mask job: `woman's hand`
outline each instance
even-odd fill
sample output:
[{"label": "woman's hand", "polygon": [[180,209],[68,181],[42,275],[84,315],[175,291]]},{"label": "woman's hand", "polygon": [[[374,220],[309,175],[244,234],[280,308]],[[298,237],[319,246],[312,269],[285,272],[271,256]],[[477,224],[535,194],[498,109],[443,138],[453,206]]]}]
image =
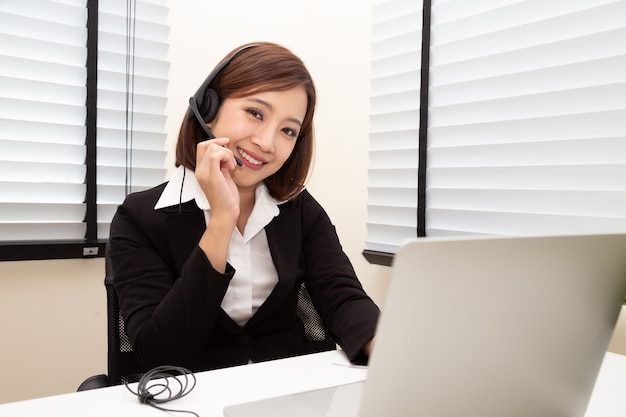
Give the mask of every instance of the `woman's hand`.
[{"label": "woman's hand", "polygon": [[368,357],[370,356],[374,346],[375,338],[372,338],[367,342],[363,348],[363,353]]},{"label": "woman's hand", "polygon": [[234,225],[238,219],[239,213],[239,194],[236,186],[231,177],[230,172],[237,168],[231,151],[224,146],[229,143],[229,138],[219,138],[200,142],[197,146],[195,175],[203,191],[209,202],[211,209],[211,216],[218,216],[222,220],[230,218]]},{"label": "woman's hand", "polygon": [[232,233],[236,225],[240,212],[238,189],[230,174],[236,167],[232,152],[224,146],[229,142],[229,138],[219,138],[200,142],[197,147],[195,175],[209,203],[211,212],[209,223],[199,243],[200,247],[204,252],[214,268],[218,271],[223,273],[226,268],[228,249]]}]

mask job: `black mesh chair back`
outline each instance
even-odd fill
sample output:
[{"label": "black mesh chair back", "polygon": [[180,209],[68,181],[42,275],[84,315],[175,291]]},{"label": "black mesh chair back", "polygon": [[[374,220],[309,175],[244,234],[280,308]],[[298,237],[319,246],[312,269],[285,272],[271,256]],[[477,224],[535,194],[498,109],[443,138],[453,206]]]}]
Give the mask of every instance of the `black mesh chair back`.
[{"label": "black mesh chair back", "polygon": [[116,385],[128,382],[135,382],[139,380],[143,372],[143,369],[134,355],[131,344],[125,331],[124,325],[124,321],[120,313],[118,299],[113,283],[113,275],[109,257],[105,255],[105,285],[107,297],[108,339],[108,377],[110,385]]},{"label": "black mesh chair back", "polygon": [[297,307],[297,313],[303,322],[304,324],[305,333],[308,339],[316,345],[315,350],[323,351],[336,349],[336,345],[330,336],[326,331],[320,316],[314,306],[306,287],[302,284],[299,291],[299,295]]},{"label": "black mesh chair back", "polygon": [[114,282],[111,264],[108,254],[108,244],[105,250],[105,275],[104,284],[106,292],[107,302],[107,333],[108,337],[107,356],[107,370],[108,374],[100,374],[91,376],[83,381],[76,390],[81,391],[88,390],[126,383],[136,382],[140,379],[144,371],[134,355],[131,344],[126,334],[124,326],[124,321],[120,313],[118,298],[113,283]]}]

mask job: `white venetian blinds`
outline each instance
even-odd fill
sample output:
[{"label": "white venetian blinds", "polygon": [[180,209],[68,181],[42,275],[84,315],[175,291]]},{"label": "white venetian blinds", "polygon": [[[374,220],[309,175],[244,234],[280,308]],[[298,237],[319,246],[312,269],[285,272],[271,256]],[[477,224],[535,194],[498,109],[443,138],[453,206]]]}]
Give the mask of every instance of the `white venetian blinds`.
[{"label": "white venetian blinds", "polygon": [[[51,241],[81,240],[85,238],[86,192],[86,104],[87,0],[2,0],[0,4],[0,241]],[[115,207],[124,198],[126,179],[126,165],[131,162],[133,191],[158,183],[164,179],[164,149],[165,91],[167,83],[167,8],[164,0],[137,1],[134,71],[133,127],[132,141],[126,140],[126,104],[127,100],[126,53],[126,0],[100,1],[99,36],[97,160],[98,239],[108,238],[108,225]],[[127,157],[127,145],[132,146],[132,157]]]},{"label": "white venetian blinds", "polygon": [[[166,156],[165,112],[169,65],[167,60],[169,28],[167,24],[168,10],[165,0],[108,0],[99,2],[99,26],[97,144],[97,161],[98,237],[108,238],[110,221],[117,207],[127,193],[143,190],[165,181],[166,170],[164,163]],[[127,40],[127,33],[135,39]]]},{"label": "white venetian blinds", "polygon": [[[529,0],[433,0],[432,9],[429,81],[428,139],[426,186],[426,236],[476,234],[521,235],[626,232],[626,41],[626,0],[578,0],[556,1]],[[383,234],[396,243],[397,207],[380,208],[391,227]],[[378,133],[377,112],[376,95],[372,99],[372,132]],[[391,114],[404,114],[406,106],[403,101],[393,99]],[[374,160],[369,175],[378,174]],[[386,7],[403,1],[389,0]],[[379,19],[374,17],[374,34]],[[376,16],[381,5],[373,8]],[[402,172],[396,180],[404,181]]]},{"label": "white venetian blinds", "polygon": [[84,237],[85,157],[85,124],[87,12],[85,0],[48,1],[44,0],[2,0],[0,4],[0,240],[60,240]]},{"label": "white venetian blinds", "polygon": [[367,249],[382,252],[393,252],[396,244],[407,237],[415,237],[417,232],[417,187],[420,86],[422,6],[420,1],[406,0],[377,1],[373,9],[371,82],[371,100],[368,191]]},{"label": "white venetian blinds", "polygon": [[513,1],[450,0],[433,2],[432,14],[426,222],[428,235],[473,234],[521,235],[626,232],[626,0]]}]

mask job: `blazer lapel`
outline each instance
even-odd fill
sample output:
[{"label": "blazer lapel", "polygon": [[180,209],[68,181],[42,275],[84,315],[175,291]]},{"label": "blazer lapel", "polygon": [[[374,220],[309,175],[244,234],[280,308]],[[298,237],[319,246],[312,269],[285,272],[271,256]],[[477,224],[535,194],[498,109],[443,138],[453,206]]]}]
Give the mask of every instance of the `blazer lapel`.
[{"label": "blazer lapel", "polygon": [[[177,270],[181,272],[184,264],[189,257],[191,253],[196,247],[206,227],[205,217],[203,211],[196,206],[195,201],[191,201],[178,206],[167,207],[162,209],[167,215],[166,222],[167,234],[170,248]],[[222,309],[216,321],[222,326],[229,329],[234,332],[243,332],[241,328]]]},{"label": "blazer lapel", "polygon": [[167,235],[169,242],[169,246],[177,269],[180,273],[185,262],[198,243],[206,227],[204,216],[203,212],[197,206],[194,201],[190,201],[179,206],[173,206],[162,209],[167,215],[166,222]]},{"label": "blazer lapel", "polygon": [[271,314],[275,308],[283,302],[286,297],[290,294],[294,287],[297,276],[299,253],[301,249],[301,228],[299,218],[299,210],[290,202],[280,206],[281,213],[271,221],[265,228],[271,255],[278,273],[278,282],[270,295],[250,320],[247,325],[254,325],[255,322],[264,318]]},{"label": "blazer lapel", "polygon": [[[301,227],[299,219],[299,210],[290,202],[280,206],[281,213],[271,221],[265,228],[270,250],[278,275],[279,280],[269,297],[250,320],[247,325],[253,325],[257,321],[271,314],[276,307],[281,304],[294,288],[298,270],[299,253],[301,249]],[[161,209],[167,214],[166,225],[170,248],[177,270],[181,271],[185,262],[198,243],[206,227],[203,211],[198,208],[194,201],[190,201],[179,206],[173,206]],[[218,320],[225,324],[235,324],[228,316],[224,314],[230,320]]]}]

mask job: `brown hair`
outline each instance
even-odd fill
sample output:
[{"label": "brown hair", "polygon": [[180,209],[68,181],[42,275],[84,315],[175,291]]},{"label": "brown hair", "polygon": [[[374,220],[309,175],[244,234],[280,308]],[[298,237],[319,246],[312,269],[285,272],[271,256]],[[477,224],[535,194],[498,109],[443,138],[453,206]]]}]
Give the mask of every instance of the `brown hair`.
[{"label": "brown hair", "polygon": [[[211,82],[211,88],[217,92],[220,102],[229,97],[236,98],[269,91],[283,91],[298,87],[304,87],[307,97],[307,110],[294,148],[290,156],[280,169],[264,181],[271,195],[279,201],[292,200],[303,188],[313,159],[314,137],[313,118],[316,102],[316,92],[312,78],[301,60],[285,47],[273,43],[261,42],[252,44],[253,47],[241,50],[244,46],[234,49],[227,57],[240,50],[237,54],[233,56],[230,62]],[[197,142],[206,136],[196,120],[185,115],[180,129],[176,150],[176,166],[183,165],[190,169],[195,170]]]}]

